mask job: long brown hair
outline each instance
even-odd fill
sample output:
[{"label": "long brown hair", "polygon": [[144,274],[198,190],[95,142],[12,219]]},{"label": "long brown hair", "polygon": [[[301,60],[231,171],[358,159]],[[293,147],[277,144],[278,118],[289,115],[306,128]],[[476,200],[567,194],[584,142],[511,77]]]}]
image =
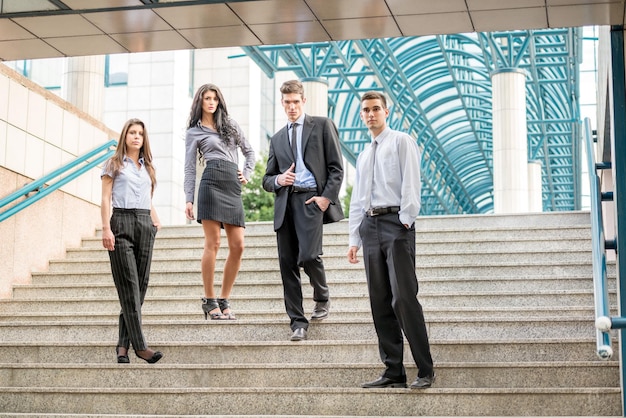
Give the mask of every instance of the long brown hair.
[{"label": "long brown hair", "polygon": [[124,165],[123,157],[127,154],[126,145],[126,137],[132,125],[140,125],[143,130],[143,144],[141,148],[139,157],[144,159],[144,165],[150,177],[152,185],[151,190],[152,194],[157,183],[156,178],[155,169],[152,163],[153,160],[148,135],[147,130],[143,121],[133,118],[126,122],[120,134],[117,147],[116,152],[106,164],[107,170],[112,172],[114,178],[118,175],[121,169]]},{"label": "long brown hair", "polygon": [[216,95],[218,99],[218,105],[213,116],[216,129],[220,137],[225,144],[230,144],[232,139],[237,147],[240,145],[241,140],[239,132],[229,116],[225,100],[219,88],[215,84],[207,83],[198,88],[192,103],[188,124],[188,129],[196,126],[202,117],[202,103],[204,94],[208,91],[213,91]]}]

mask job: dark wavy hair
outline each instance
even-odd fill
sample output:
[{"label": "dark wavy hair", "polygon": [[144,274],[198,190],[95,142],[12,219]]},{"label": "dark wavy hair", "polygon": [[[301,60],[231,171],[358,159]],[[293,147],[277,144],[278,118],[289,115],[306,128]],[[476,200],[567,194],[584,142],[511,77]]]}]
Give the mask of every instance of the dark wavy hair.
[{"label": "dark wavy hair", "polygon": [[192,103],[188,124],[188,129],[196,126],[202,117],[202,103],[204,94],[208,91],[213,91],[216,95],[218,99],[218,106],[213,116],[216,129],[220,137],[225,144],[230,145],[232,140],[236,146],[240,145],[241,140],[239,132],[237,128],[228,114],[226,103],[220,90],[215,84],[207,83],[198,88]]},{"label": "dark wavy hair", "polygon": [[143,131],[143,144],[140,150],[140,155],[144,160],[144,165],[150,177],[152,185],[151,191],[153,192],[156,185],[156,178],[155,169],[152,162],[153,161],[147,129],[146,128],[144,122],[139,119],[133,118],[126,122],[120,134],[117,147],[114,155],[107,161],[106,166],[112,173],[114,178],[118,175],[121,169],[124,165],[123,157],[127,154],[126,139],[128,132],[133,125],[138,125],[142,127]]}]

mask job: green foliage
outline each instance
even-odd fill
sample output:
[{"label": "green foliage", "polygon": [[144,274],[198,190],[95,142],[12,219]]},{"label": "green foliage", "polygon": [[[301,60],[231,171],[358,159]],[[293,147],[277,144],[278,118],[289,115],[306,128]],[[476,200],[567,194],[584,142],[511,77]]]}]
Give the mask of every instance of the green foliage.
[{"label": "green foliage", "polygon": [[262,186],[263,177],[265,173],[267,162],[267,156],[264,156],[262,159],[257,161],[255,165],[254,170],[249,182],[242,188],[242,198],[246,221],[250,222],[259,221],[269,221],[273,220],[274,214],[274,194],[265,191]]},{"label": "green foliage", "polygon": [[345,189],[345,196],[343,197],[343,201],[344,217],[349,218],[350,205],[352,192],[353,188],[353,185],[347,185]]}]

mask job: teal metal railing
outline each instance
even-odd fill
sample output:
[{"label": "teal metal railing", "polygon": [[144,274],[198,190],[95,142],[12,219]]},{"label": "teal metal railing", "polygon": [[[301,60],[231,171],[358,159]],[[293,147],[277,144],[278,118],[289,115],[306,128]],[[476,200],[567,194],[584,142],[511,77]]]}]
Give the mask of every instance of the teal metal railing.
[{"label": "teal metal railing", "polygon": [[25,208],[33,204],[39,200],[102,163],[114,154],[117,141],[111,139],[110,141],[66,164],[41,178],[30,183],[0,200],[0,222],[1,222]]},{"label": "teal metal railing", "polygon": [[613,354],[611,343],[610,330],[623,318],[611,318],[608,291],[606,253],[606,249],[615,249],[615,241],[607,241],[605,238],[602,211],[602,201],[612,200],[612,193],[601,193],[600,178],[596,171],[611,168],[611,162],[595,163],[593,143],[593,136],[590,124],[590,120],[586,118],[583,123],[583,139],[586,147],[590,192],[590,207],[592,238],[592,252],[594,295],[595,307],[596,343],[598,356],[603,359],[610,359]]}]

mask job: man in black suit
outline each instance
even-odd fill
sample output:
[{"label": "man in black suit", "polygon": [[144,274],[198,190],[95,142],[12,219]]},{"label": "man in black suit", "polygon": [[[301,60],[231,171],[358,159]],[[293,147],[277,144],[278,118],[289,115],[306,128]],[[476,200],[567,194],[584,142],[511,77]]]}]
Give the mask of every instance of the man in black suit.
[{"label": "man in black suit", "polygon": [[309,277],[313,290],[314,309],[311,320],[325,319],[329,315],[330,301],[324,266],[321,258],[322,250],[323,224],[342,220],[344,216],[338,196],[343,177],[343,164],[337,128],[330,118],[306,115],[303,110],[306,100],[302,83],[297,80],[290,80],[281,85],[281,101],[288,118],[288,124],[277,132],[271,139],[266,172],[263,179],[263,186],[266,191],[275,193],[275,205],[274,226],[277,236],[279,262],[283,286],[286,311],[291,321],[292,341],[299,341],[307,338],[308,320],[304,314],[300,272],[301,266]]}]

